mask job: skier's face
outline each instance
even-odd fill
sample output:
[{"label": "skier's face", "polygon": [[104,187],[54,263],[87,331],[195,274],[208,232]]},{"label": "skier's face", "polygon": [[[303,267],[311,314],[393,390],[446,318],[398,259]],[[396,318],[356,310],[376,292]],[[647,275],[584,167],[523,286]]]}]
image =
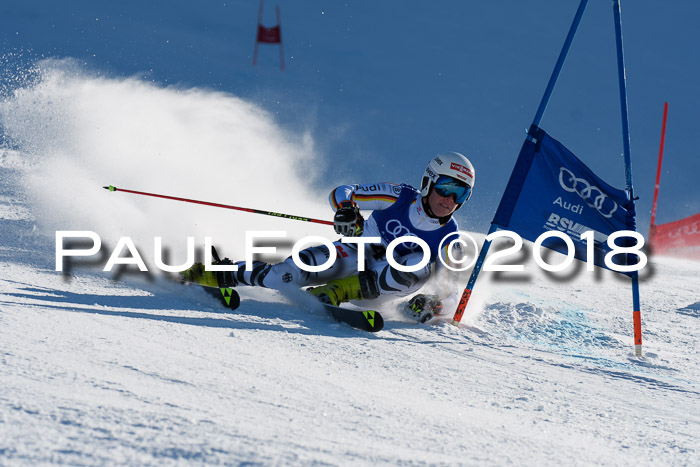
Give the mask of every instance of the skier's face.
[{"label": "skier's face", "polygon": [[455,203],[454,196],[450,195],[451,196],[443,197],[441,196],[433,189],[428,198],[428,203],[433,214],[438,217],[445,217],[453,213],[456,209],[458,205]]}]

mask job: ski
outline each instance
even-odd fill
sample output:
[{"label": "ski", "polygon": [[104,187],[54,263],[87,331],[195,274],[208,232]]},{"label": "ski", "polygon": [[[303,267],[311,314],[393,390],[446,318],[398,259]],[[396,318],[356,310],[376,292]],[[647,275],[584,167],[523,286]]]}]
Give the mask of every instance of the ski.
[{"label": "ski", "polygon": [[[354,328],[374,333],[382,330],[384,323],[383,317],[378,311],[372,310],[360,310],[348,309],[327,304],[321,304],[336,321],[344,323]],[[214,297],[226,308],[233,310],[237,309],[240,305],[241,300],[239,295],[234,288],[217,288],[202,286],[205,291]]]},{"label": "ski", "polygon": [[[354,328],[370,332],[378,332],[383,328],[384,324],[383,318],[379,312],[374,310],[355,310],[338,307],[329,304],[321,303],[321,304],[333,318],[340,322],[345,323]],[[240,297],[234,288],[219,288],[203,286],[206,291],[217,298],[224,307],[234,310],[240,306]],[[227,258],[221,259],[216,249],[212,245],[212,257],[215,264],[233,264]]]},{"label": "ski", "polygon": [[[205,290],[211,295],[215,296],[227,308],[234,310],[240,306],[240,295],[232,288],[217,288],[205,287]],[[213,261],[214,259],[214,264],[233,264],[228,258],[221,259],[215,247],[212,244],[211,250]]]},{"label": "ski", "polygon": [[322,303],[323,306],[333,318],[340,322],[345,323],[354,328],[374,333],[382,330],[384,323],[383,317],[378,311],[372,310],[353,310]]},{"label": "ski", "polygon": [[[373,333],[382,330],[384,323],[383,317],[378,311],[372,310],[360,310],[348,309],[327,304],[321,303],[326,310],[336,321],[344,323],[354,328]],[[241,300],[239,295],[234,288],[217,288],[202,286],[205,291],[214,297],[227,309],[234,310],[240,306]]]},{"label": "ski", "polygon": [[206,287],[202,287],[211,295],[218,299],[223,306],[232,310],[237,309],[240,305],[240,297],[238,293],[235,289],[231,288],[218,288]]}]

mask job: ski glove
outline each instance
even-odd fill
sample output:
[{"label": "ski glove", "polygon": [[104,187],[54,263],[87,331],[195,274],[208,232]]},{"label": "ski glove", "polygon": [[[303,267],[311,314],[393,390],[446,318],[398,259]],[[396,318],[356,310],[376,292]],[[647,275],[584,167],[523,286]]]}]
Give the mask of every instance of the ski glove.
[{"label": "ski glove", "polygon": [[439,297],[435,295],[418,294],[409,300],[407,307],[408,314],[417,322],[424,323],[428,321],[438,314],[442,313],[442,303]]},{"label": "ski glove", "polygon": [[334,218],[334,226],[336,233],[350,237],[357,237],[361,235],[363,231],[364,221],[359,208],[355,202],[351,200],[339,202],[339,208],[336,212]]}]

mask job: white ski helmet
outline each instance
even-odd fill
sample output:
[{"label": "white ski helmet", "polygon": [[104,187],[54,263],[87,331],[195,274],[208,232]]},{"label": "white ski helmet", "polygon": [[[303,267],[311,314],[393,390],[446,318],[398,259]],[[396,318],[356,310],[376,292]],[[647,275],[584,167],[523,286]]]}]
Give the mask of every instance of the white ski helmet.
[{"label": "white ski helmet", "polygon": [[441,176],[447,176],[452,178],[467,185],[469,189],[466,195],[466,198],[461,201],[457,200],[457,204],[461,206],[462,203],[470,198],[475,179],[475,171],[471,162],[462,154],[455,152],[446,152],[438,155],[429,162],[424,172],[421,182],[421,193],[422,197],[427,198],[431,192],[435,184]]}]

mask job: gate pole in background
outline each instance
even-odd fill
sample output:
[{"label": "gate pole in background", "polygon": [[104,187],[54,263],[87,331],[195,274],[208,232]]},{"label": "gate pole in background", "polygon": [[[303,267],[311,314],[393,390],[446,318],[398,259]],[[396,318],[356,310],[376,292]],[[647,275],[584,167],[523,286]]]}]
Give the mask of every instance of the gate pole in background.
[{"label": "gate pole in background", "polygon": [[660,184],[660,180],[664,147],[668,107],[668,101],[664,105],[659,154],[653,201],[652,205],[650,226],[649,233],[649,243],[653,244],[654,240],[656,224],[655,222],[656,216],[658,196]]}]

